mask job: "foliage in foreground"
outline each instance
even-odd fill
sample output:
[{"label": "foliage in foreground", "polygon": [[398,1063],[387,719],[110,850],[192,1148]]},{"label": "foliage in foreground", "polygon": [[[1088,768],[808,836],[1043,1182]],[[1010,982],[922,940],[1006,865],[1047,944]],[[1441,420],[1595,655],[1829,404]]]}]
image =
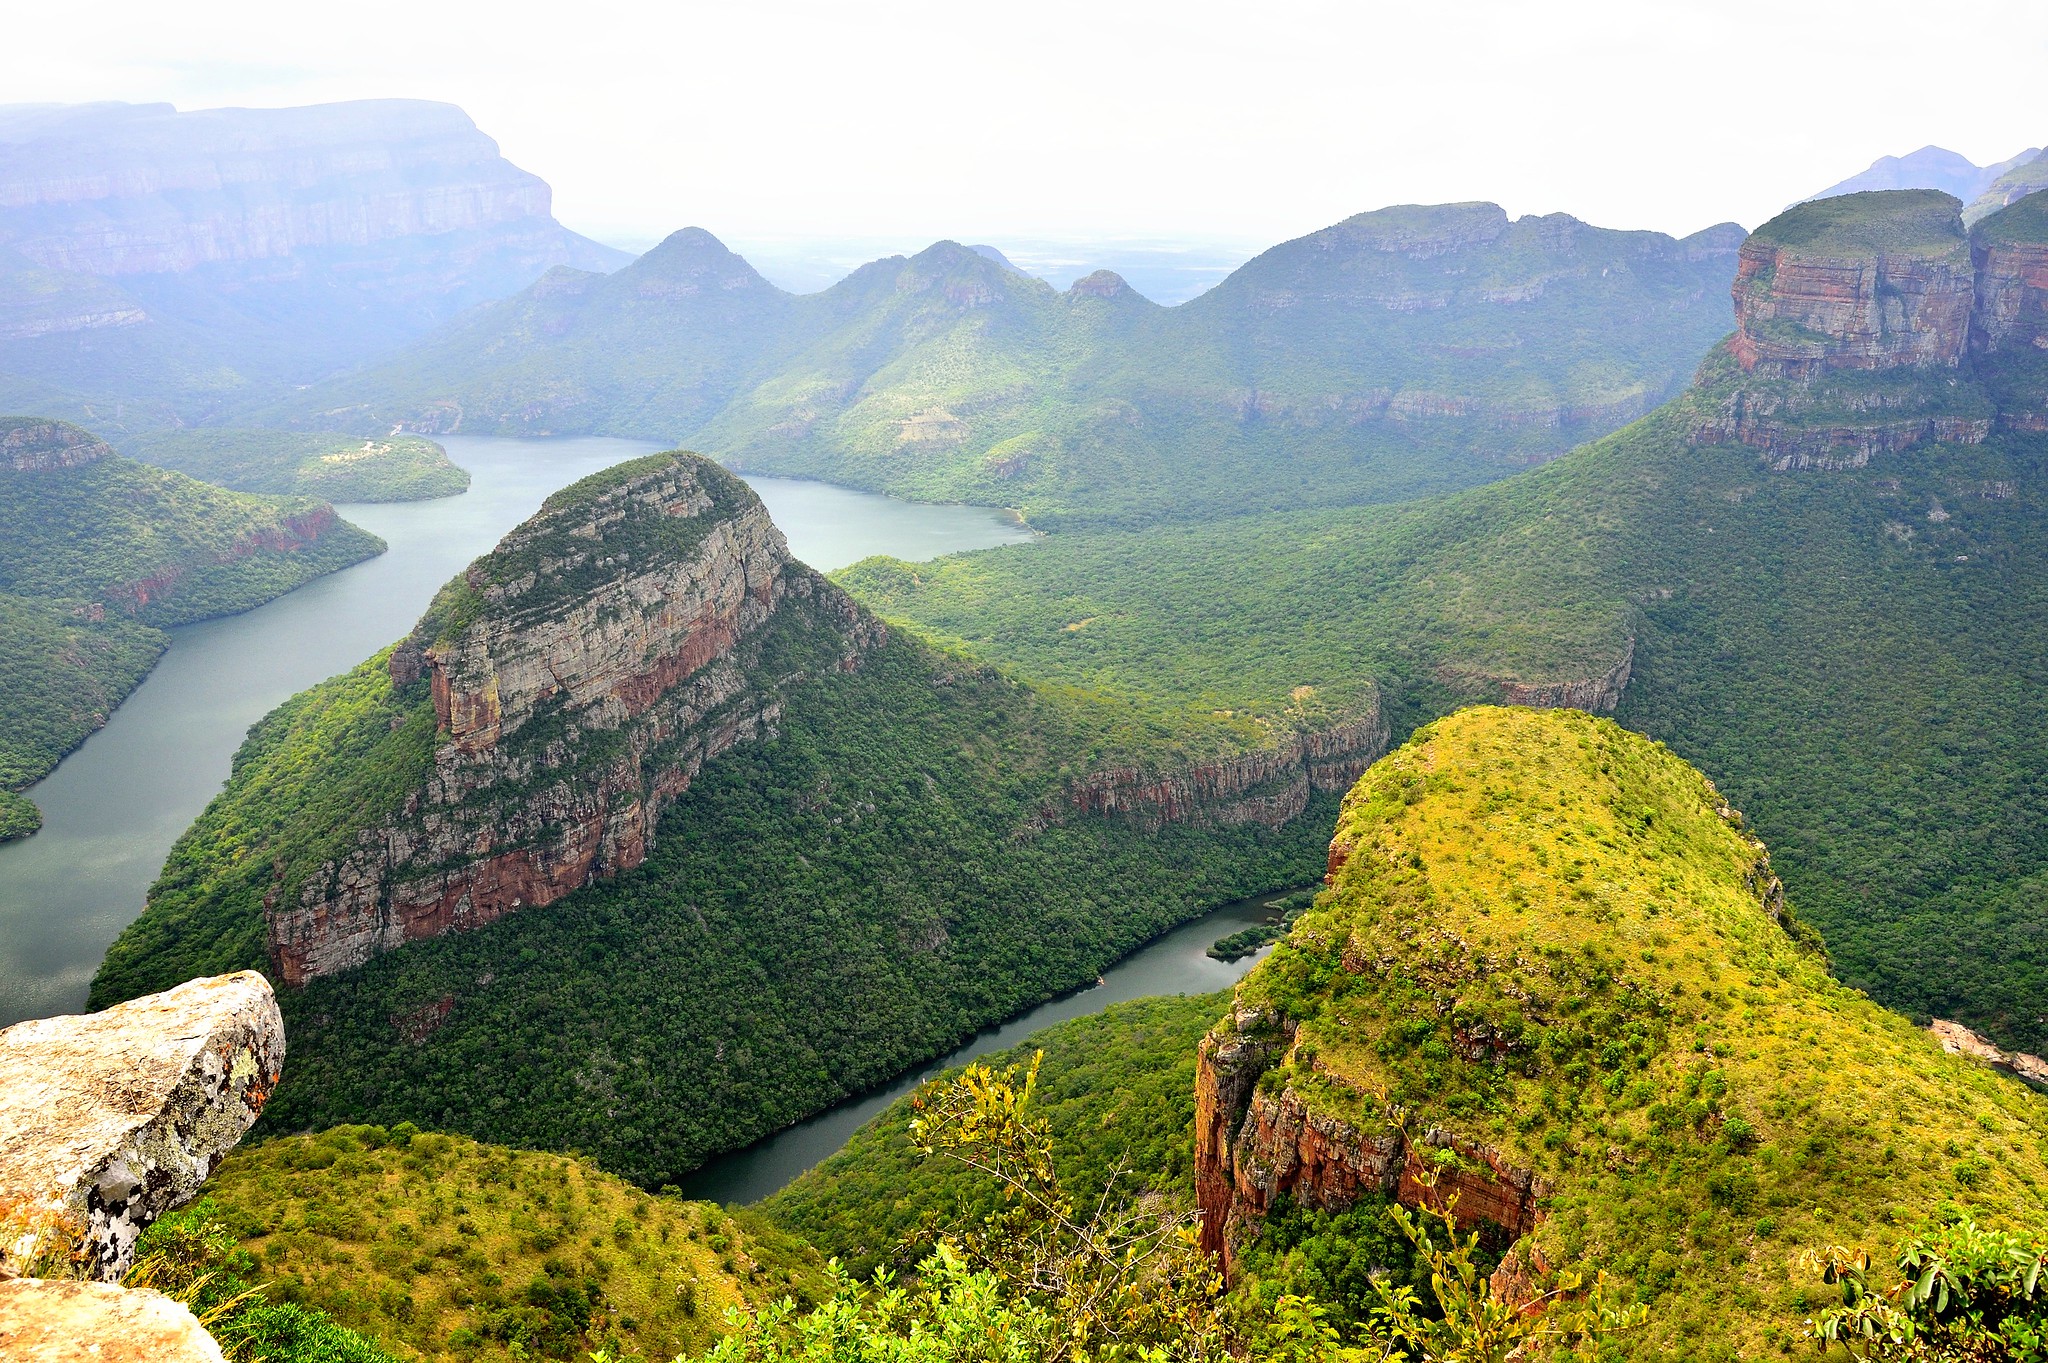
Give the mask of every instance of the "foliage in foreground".
[{"label": "foliage in foreground", "polygon": [[654,1358],[706,1346],[718,1332],[725,1309],[790,1296],[807,1303],[819,1295],[819,1256],[748,1213],[643,1192],[572,1157],[506,1149],[402,1127],[346,1127],[243,1145],[229,1155],[206,1185],[214,1222],[236,1242],[237,1252],[259,1263],[272,1299],[321,1313],[397,1352],[419,1357],[490,1361],[512,1358],[578,1359],[598,1347]]},{"label": "foliage in foreground", "polygon": [[124,1279],[127,1286],[155,1288],[188,1306],[234,1363],[397,1363],[393,1356],[316,1309],[273,1299],[263,1283],[250,1281],[260,1270],[255,1257],[239,1247],[211,1199],[205,1199],[158,1219],[138,1241],[136,1263]]},{"label": "foliage in foreground", "polygon": [[1809,1334],[1824,1345],[1843,1347],[1853,1358],[1878,1363],[2040,1363],[2048,1358],[2048,1239],[1983,1228],[1965,1217],[1907,1242],[1898,1252],[1890,1275],[1874,1272],[1868,1253],[1832,1245],[1810,1260],[1827,1282],[1842,1287],[1842,1301],[1808,1321]]},{"label": "foliage in foreground", "polygon": [[1049,1127],[1032,1106],[1040,1060],[1028,1064],[997,1070],[978,1064],[922,1089],[913,1133],[923,1157],[949,1159],[989,1179],[1001,1200],[978,1227],[941,1242],[908,1286],[883,1269],[867,1287],[836,1266],[833,1299],[808,1313],[789,1302],[751,1316],[734,1313],[735,1333],[702,1356],[703,1363],[813,1363],[844,1359],[892,1363],[1207,1363],[1243,1356],[1294,1363],[1353,1363],[1392,1359],[1494,1363],[1595,1349],[1606,1336],[1641,1323],[1644,1309],[1609,1305],[1604,1284],[1563,1269],[1544,1285],[1539,1305],[1497,1295],[1477,1259],[1478,1235],[1457,1231],[1454,1201],[1415,1213],[1395,1208],[1395,1222],[1428,1270],[1427,1291],[1382,1280],[1364,1347],[1345,1346],[1319,1302],[1286,1296],[1264,1312],[1227,1297],[1215,1262],[1198,1250],[1191,1213],[1107,1188],[1084,1205],[1061,1179]]}]

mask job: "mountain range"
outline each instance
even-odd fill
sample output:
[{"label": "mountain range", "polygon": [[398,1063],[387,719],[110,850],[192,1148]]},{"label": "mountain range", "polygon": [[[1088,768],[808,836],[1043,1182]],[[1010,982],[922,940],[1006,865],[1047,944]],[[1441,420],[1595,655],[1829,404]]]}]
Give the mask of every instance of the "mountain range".
[{"label": "mountain range", "polygon": [[500,157],[496,145],[454,106],[419,101],[379,100],[275,110],[221,109],[180,112],[165,104],[0,105],[0,406],[86,420],[105,432],[215,418],[251,393],[310,380],[385,352],[476,305],[512,293],[555,265],[615,269],[631,257],[570,232],[551,217],[549,186]]},{"label": "mountain range", "polygon": [[1960,154],[1931,144],[1905,156],[1883,156],[1865,170],[1809,197],[1819,199],[1862,192],[1916,189],[1934,190],[1952,195],[1963,202],[1962,220],[1968,225],[2048,185],[2048,158],[2039,147],[2029,148],[2001,162],[1980,167]]}]

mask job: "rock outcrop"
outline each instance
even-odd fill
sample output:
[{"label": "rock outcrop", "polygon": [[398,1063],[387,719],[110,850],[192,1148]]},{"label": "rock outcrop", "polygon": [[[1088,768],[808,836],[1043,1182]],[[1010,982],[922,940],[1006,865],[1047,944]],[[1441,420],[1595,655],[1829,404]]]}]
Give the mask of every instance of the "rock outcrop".
[{"label": "rock outcrop", "polygon": [[0,1280],[0,1357],[12,1363],[225,1363],[221,1348],[186,1306],[154,1290],[123,1288],[113,1284],[70,1281]]},{"label": "rock outcrop", "polygon": [[0,417],[0,465],[17,472],[46,472],[79,467],[113,454],[111,447],[90,432],[66,422]]},{"label": "rock outcrop", "polygon": [[0,1226],[0,1272],[17,1273],[51,1257],[76,1263],[91,1277],[114,1281],[131,1265],[137,1236],[154,1218],[190,1199],[217,1163],[259,1116],[282,1072],[285,1049],[283,1024],[268,981],[253,971],[191,982],[96,1013],[23,1022],[0,1033],[0,1209],[8,1218]]},{"label": "rock outcrop", "polygon": [[1700,381],[1706,401],[1692,431],[1698,443],[1737,442],[1759,450],[1762,462],[1778,471],[1851,469],[1926,442],[1978,444],[1999,427],[2035,429],[2048,402],[2014,405],[1994,381],[2012,357],[2048,349],[2048,213],[2024,202],[1965,231],[1957,200],[1933,190],[1858,193],[1802,204],[1768,223],[1744,243],[1733,291],[1738,326],[1723,360],[1710,359]]},{"label": "rock outcrop", "polygon": [[1946,1052],[1964,1056],[2004,1073],[2009,1074],[2036,1088],[2048,1093],[2048,1060],[2030,1054],[2005,1051],[1980,1034],[1956,1022],[1935,1018],[1928,1029]]},{"label": "rock outcrop", "polygon": [[1384,1196],[1407,1206],[1451,1206],[1460,1226],[1497,1225],[1512,1242],[1536,1230],[1550,1187],[1530,1172],[1516,1167],[1495,1150],[1435,1126],[1413,1132],[1397,1119],[1368,1128],[1313,1110],[1290,1083],[1271,1090],[1259,1082],[1270,1068],[1283,1060],[1312,1073],[1313,1059],[1293,1053],[1292,1029],[1256,1009],[1237,1008],[1202,1040],[1198,1056],[1195,1177],[1203,1249],[1221,1256],[1227,1275],[1257,1224],[1281,1198],[1315,1210],[1339,1211],[1370,1195]]},{"label": "rock outcrop", "polygon": [[431,762],[397,814],[360,831],[353,851],[272,895],[265,908],[271,953],[282,979],[294,986],[353,966],[409,941],[481,926],[520,909],[544,907],[588,882],[639,866],[653,842],[661,810],[721,751],[775,732],[784,687],[798,678],[759,667],[760,643],[778,620],[800,613],[836,640],[828,666],[849,670],[883,637],[882,627],[824,579],[791,559],[783,537],[746,484],[708,461],[680,454],[650,457],[587,480],[558,495],[449,587],[389,663],[394,688],[423,687],[437,730]]},{"label": "rock outcrop", "polygon": [[1126,817],[1153,829],[1169,823],[1282,825],[1305,811],[1312,792],[1346,791],[1387,748],[1390,729],[1375,700],[1367,713],[1319,730],[1294,735],[1279,744],[1157,775],[1130,766],[1097,770],[1070,785],[1066,795],[1067,809],[1078,814]]}]

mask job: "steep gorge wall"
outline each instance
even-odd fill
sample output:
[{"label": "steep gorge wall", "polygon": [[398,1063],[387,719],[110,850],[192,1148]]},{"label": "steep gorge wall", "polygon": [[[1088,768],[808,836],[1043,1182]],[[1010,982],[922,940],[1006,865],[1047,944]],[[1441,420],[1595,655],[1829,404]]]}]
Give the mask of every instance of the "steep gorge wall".
[{"label": "steep gorge wall", "polygon": [[834,665],[850,670],[883,636],[882,628],[834,587],[795,561],[758,499],[732,476],[692,456],[662,456],[650,468],[590,497],[549,509],[514,533],[443,596],[458,622],[434,612],[390,660],[394,687],[425,682],[437,723],[430,770],[396,817],[359,832],[354,850],[308,875],[292,895],[276,891],[265,907],[271,954],[290,985],[348,968],[410,941],[480,926],[523,908],[542,907],[590,881],[638,866],[648,854],[663,806],[687,788],[706,762],[735,745],[774,733],[788,676],[760,676],[756,646],[781,612],[798,611],[832,631],[840,649]]}]

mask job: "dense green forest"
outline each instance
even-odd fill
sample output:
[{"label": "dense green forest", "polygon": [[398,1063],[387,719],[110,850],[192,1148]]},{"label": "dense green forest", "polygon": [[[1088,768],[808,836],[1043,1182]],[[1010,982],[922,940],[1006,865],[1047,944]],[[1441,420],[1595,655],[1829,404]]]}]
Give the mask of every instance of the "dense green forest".
[{"label": "dense green forest", "polygon": [[1623,423],[1673,393],[1720,332],[1740,229],[1727,224],[1685,239],[1595,228],[1561,215],[1512,221],[1490,203],[1381,209],[1270,249],[1203,296],[1171,310],[1145,300],[1112,275],[1091,276],[1064,293],[952,242],[866,265],[819,295],[785,295],[701,229],[682,231],[611,277],[558,269],[518,297],[479,311],[381,366],[316,387],[268,413],[274,423],[342,423],[365,434],[405,428],[523,434],[605,433],[684,442],[742,470],[812,477],[924,499],[1016,506],[1041,528],[1123,525],[1422,496],[1501,477]]},{"label": "dense green forest", "polygon": [[2000,435],[1980,446],[1928,445],[1836,473],[1772,473],[1747,446],[1694,444],[1691,433],[1718,398],[1714,386],[1546,467],[1497,485],[1410,507],[1267,517],[1128,535],[1069,536],[916,566],[874,560],[840,575],[871,606],[995,663],[1188,716],[1219,707],[1275,711],[1301,686],[1332,694],[1375,680],[1399,731],[1458,704],[1501,697],[1501,684],[1601,676],[1633,642],[1633,671],[1618,717],[1667,742],[1712,775],[1771,841],[1800,909],[1824,931],[1843,977],[1908,1012],[1962,1017],[2028,1047],[2048,1046],[2048,948],[2030,907],[2048,864],[2048,644],[2034,625],[2048,605],[2048,543],[2041,532],[2048,448],[2039,436]]},{"label": "dense green forest", "polygon": [[[1076,738],[1068,704],[899,636],[849,674],[830,674],[791,689],[778,738],[724,753],[665,815],[660,840],[640,869],[475,931],[421,942],[284,996],[294,1061],[265,1121],[279,1131],[363,1120],[457,1131],[502,1144],[578,1150],[648,1187],[947,1050],[982,1026],[1086,981],[1143,941],[1218,902],[1312,878],[1335,802],[1326,796],[1281,830],[1171,826],[1155,834],[1120,819],[1045,820]],[[379,660],[289,703],[253,730],[225,792],[174,849],[145,913],[112,948],[92,992],[101,1004],[196,974],[264,964],[261,907],[277,852],[302,860],[406,787],[432,738],[432,709],[393,693]]]},{"label": "dense green forest", "polygon": [[468,488],[470,475],[453,464],[440,444],[417,436],[389,435],[364,437],[318,432],[267,431],[211,427],[137,432],[121,438],[122,448],[138,460],[225,487],[248,492],[316,497],[333,502],[375,502],[419,500],[459,494]]},{"label": "dense green forest", "polygon": [[[32,831],[39,819],[28,802],[12,795],[40,778],[109,716],[168,646],[167,627],[250,608],[318,576],[383,551],[381,540],[333,516],[322,502],[239,494],[105,453],[73,468],[0,468],[0,541],[9,547],[0,565],[0,792],[0,838]],[[43,438],[96,444],[86,432],[38,419],[0,418],[0,430],[43,432]]]}]

